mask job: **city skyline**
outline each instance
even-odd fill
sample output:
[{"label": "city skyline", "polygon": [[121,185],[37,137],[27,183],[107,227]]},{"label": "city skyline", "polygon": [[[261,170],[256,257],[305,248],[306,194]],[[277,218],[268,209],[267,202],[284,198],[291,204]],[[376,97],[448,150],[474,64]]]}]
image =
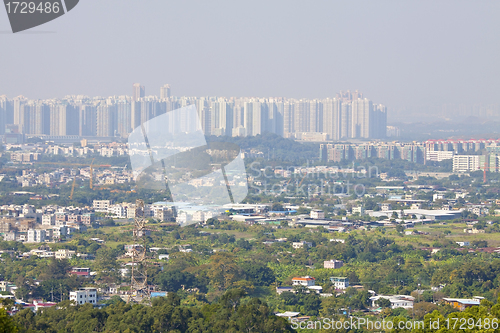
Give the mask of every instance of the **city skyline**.
[{"label": "city skyline", "polygon": [[136,82],[132,87],[132,95],[114,96],[107,97],[67,96],[63,99],[39,100],[30,100],[22,95],[9,100],[6,96],[0,96],[0,133],[4,134],[6,126],[16,125],[19,133],[31,135],[52,135],[61,136],[70,135],[126,138],[133,129],[162,114],[193,104],[197,108],[200,125],[206,135],[253,136],[267,132],[274,133],[286,138],[305,139],[322,141],[348,139],[380,139],[386,137],[387,125],[387,109],[384,105],[374,103],[359,92],[342,91],[335,96],[322,99],[299,99],[248,97],[181,97],[171,96],[171,87],[168,83],[159,88],[160,95],[146,95],[146,87]]}]

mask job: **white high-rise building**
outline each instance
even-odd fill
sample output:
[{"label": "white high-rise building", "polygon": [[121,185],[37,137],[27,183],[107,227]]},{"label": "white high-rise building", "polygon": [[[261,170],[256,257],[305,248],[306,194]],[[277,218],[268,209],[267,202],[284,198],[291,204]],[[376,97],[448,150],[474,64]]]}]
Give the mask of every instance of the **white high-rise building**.
[{"label": "white high-rise building", "polygon": [[171,88],[169,84],[166,84],[160,88],[160,98],[161,100],[165,99],[170,98],[171,94]]},{"label": "white high-rise building", "polygon": [[309,132],[310,126],[310,104],[308,100],[299,100],[295,102],[294,109],[294,133],[300,133]]},{"label": "white high-rise building", "polygon": [[323,104],[321,103],[317,100],[313,100],[309,102],[309,127],[307,131],[308,132],[319,132],[319,133],[323,132]]},{"label": "white high-rise building", "polygon": [[355,138],[370,138],[371,136],[370,129],[371,131],[370,124],[372,119],[373,113],[373,105],[371,101],[367,99],[362,99],[361,98],[352,101],[352,105],[351,110],[352,114],[351,121],[351,130],[350,137]]},{"label": "white high-rise building", "polygon": [[219,99],[216,101],[212,101],[210,109],[210,118],[211,116],[210,127],[211,127],[210,134],[219,136],[224,135],[231,135],[233,126],[233,109],[231,104],[224,99]]},{"label": "white high-rise building", "polygon": [[145,97],[145,87],[140,84],[141,83],[137,83],[133,85],[133,96],[132,94],[133,101],[137,101],[141,98]]},{"label": "white high-rise building", "polygon": [[341,103],[340,127],[340,138],[342,139],[346,139],[351,137],[351,123],[352,119],[351,110],[351,104],[349,103]]},{"label": "white high-rise building", "polygon": [[339,140],[341,137],[341,101],[335,98],[333,99],[327,99],[323,100],[323,131],[329,135],[330,140]]},{"label": "white high-rise building", "polygon": [[246,136],[253,136],[258,135],[263,133],[263,120],[265,120],[267,115],[263,109],[262,103],[259,101],[252,100],[244,103],[244,127],[246,130]]}]

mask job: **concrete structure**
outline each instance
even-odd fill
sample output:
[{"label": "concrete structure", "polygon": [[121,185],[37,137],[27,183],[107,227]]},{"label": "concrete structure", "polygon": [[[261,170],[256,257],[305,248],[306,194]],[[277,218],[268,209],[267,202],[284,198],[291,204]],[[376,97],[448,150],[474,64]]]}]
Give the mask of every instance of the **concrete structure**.
[{"label": "concrete structure", "polygon": [[27,233],[27,242],[30,243],[37,243],[44,242],[47,240],[46,235],[46,231],[42,229],[29,229]]},{"label": "concrete structure", "polygon": [[343,265],[343,261],[339,260],[330,260],[328,261],[324,261],[324,268],[329,269],[337,269],[342,267]]},{"label": "concrete structure", "polygon": [[93,207],[96,212],[101,212],[108,213],[110,207],[112,203],[112,201],[110,200],[94,200],[93,203]]},{"label": "concrete structure", "polygon": [[0,281],[0,291],[5,292],[11,292],[11,291],[16,289],[16,288],[15,284],[5,281]]},{"label": "concrete structure", "polygon": [[76,252],[71,250],[65,249],[60,249],[54,253],[56,259],[71,259],[76,253]]},{"label": "concrete structure", "polygon": [[68,274],[73,275],[85,277],[89,277],[90,275],[90,268],[83,268],[73,267],[70,273]]},{"label": "concrete structure", "polygon": [[80,305],[88,303],[93,304],[97,304],[98,301],[97,290],[96,288],[82,288],[78,290],[70,292],[70,301],[74,301],[77,305]]},{"label": "concrete structure", "polygon": [[307,247],[312,247],[313,244],[310,242],[302,241],[300,242],[293,242],[292,245],[294,249],[297,249]]},{"label": "concrete structure", "polygon": [[427,151],[426,154],[426,159],[427,161],[431,161],[440,162],[444,160],[453,159],[453,158],[455,154],[453,151]]},{"label": "concrete structure", "polygon": [[330,280],[336,289],[345,289],[349,287],[349,281],[347,277],[330,277]]},{"label": "concrete structure", "polygon": [[284,292],[294,292],[294,291],[293,287],[287,286],[279,286],[281,287],[276,287],[276,292],[279,296],[280,295]]},{"label": "concrete structure", "polygon": [[311,218],[314,219],[324,219],[325,217],[325,213],[321,210],[311,210],[310,215]]},{"label": "concrete structure", "polygon": [[[410,216],[415,215],[419,219],[425,218],[431,220],[449,220],[459,218],[461,217],[461,210],[440,210],[418,209],[404,209],[403,212],[405,216]],[[401,219],[399,215],[402,210],[388,210],[386,211],[377,211],[369,212],[369,216],[375,217],[386,216],[390,218],[395,211]]]},{"label": "concrete structure", "polygon": [[365,211],[364,208],[365,207],[359,206],[357,207],[353,207],[352,210],[352,214],[356,214],[356,213],[360,215],[363,215]]},{"label": "concrete structure", "polygon": [[68,227],[66,226],[56,226],[52,228],[52,238],[56,240],[63,238],[61,237],[66,237],[68,234]]},{"label": "concrete structure", "polygon": [[292,280],[292,285],[295,286],[304,286],[306,287],[315,286],[315,278],[314,278],[310,276],[306,276],[304,277],[294,277]]},{"label": "concrete structure", "polygon": [[413,305],[414,299],[412,296],[402,295],[391,295],[393,296],[377,295],[379,296],[374,296],[370,297],[370,300],[372,304],[372,307],[378,307],[377,301],[382,298],[387,299],[391,302],[391,307],[392,309],[401,308],[409,309],[413,308]]},{"label": "concrete structure", "polygon": [[453,172],[463,172],[476,171],[480,170],[484,167],[485,159],[484,155],[457,155],[453,157]]},{"label": "concrete structure", "polygon": [[455,308],[461,310],[459,311],[463,311],[467,308],[474,306],[479,306],[481,301],[485,297],[475,296],[471,299],[447,298],[443,298],[443,302],[446,304],[450,305]]},{"label": "concrete structure", "polygon": [[42,217],[42,225],[46,225],[48,226],[55,225],[55,215],[53,214],[44,214]]}]

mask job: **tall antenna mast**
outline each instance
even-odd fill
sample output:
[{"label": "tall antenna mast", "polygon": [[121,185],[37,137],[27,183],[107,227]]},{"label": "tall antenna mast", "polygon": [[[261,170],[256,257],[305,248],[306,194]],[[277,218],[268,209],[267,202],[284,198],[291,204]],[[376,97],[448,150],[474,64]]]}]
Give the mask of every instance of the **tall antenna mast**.
[{"label": "tall antenna mast", "polygon": [[135,214],[133,234],[132,263],[130,292],[127,303],[133,302],[138,303],[148,303],[150,300],[150,294],[148,285],[147,268],[147,262],[146,253],[147,249],[146,242],[146,228],[145,228],[147,221],[144,217],[144,200],[136,200]]}]

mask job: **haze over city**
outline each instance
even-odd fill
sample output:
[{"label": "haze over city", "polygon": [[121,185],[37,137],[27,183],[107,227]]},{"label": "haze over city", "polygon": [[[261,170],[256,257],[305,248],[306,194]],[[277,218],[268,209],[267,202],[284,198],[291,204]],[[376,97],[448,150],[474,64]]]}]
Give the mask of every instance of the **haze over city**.
[{"label": "haze over city", "polygon": [[4,0],[0,13],[0,333],[93,332],[265,333],[306,332],[497,332],[500,328],[500,102],[500,68],[499,1],[427,0],[399,1],[380,0],[162,1]]},{"label": "haze over city", "polygon": [[419,2],[368,1],[342,2],[257,1],[238,3],[228,1],[160,2],[143,3],[134,1],[111,0],[104,2],[83,2],[71,14],[32,30],[14,35],[6,33],[9,28],[6,12],[0,12],[2,53],[0,92],[12,98],[19,95],[34,99],[58,98],[72,94],[103,96],[129,94],[131,82],[140,82],[148,87],[158,87],[167,82],[175,86],[175,96],[246,96],[304,98],[331,98],[340,90],[357,90],[388,107],[389,121],[394,114],[400,118],[410,113],[428,112],[445,104],[473,106],[497,104],[495,93],[500,88],[498,59],[500,40],[496,30],[500,4],[494,1],[470,2],[461,1]]}]

